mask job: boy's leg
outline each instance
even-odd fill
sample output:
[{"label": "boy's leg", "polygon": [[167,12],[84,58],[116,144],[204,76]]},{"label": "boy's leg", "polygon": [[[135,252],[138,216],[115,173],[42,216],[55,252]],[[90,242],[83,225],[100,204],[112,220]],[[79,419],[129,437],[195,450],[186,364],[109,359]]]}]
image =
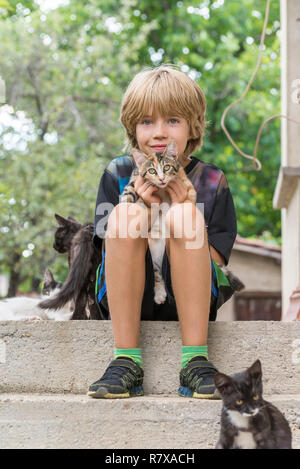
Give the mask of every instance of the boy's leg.
[{"label": "boy's leg", "polygon": [[[102,378],[91,385],[89,389],[88,395],[98,398],[120,398],[143,394],[142,384],[143,378],[143,371],[136,361],[127,356],[133,353],[138,354],[140,321],[141,307],[145,285],[145,257],[148,245],[148,238],[139,236],[133,238],[131,230],[145,233],[145,229],[148,218],[147,210],[135,204],[122,203],[115,207],[109,218],[105,241],[106,254],[105,271],[109,309],[112,323],[115,347],[124,350],[124,354],[119,350],[120,357],[112,361]],[[130,353],[127,349],[136,349]]]},{"label": "boy's leg", "polygon": [[[139,347],[139,335],[141,307],[145,285],[145,257],[148,245],[148,241],[147,237],[141,237],[131,238],[128,228],[135,226],[134,220],[138,217],[138,221],[136,227],[137,231],[142,229],[141,224],[147,223],[148,219],[147,211],[141,206],[135,204],[134,208],[136,211],[136,215],[130,215],[130,208],[134,205],[123,203],[115,207],[109,218],[105,241],[106,253],[105,275],[106,279],[108,304],[112,323],[115,345],[118,348],[135,348]],[[121,224],[123,232],[119,229]],[[120,235],[127,236],[122,239]]]},{"label": "boy's leg", "polygon": [[[169,226],[170,238],[166,240],[167,253],[170,260],[172,284],[181,328],[182,340],[183,346],[195,346],[206,345],[207,341],[207,337],[211,292],[211,268],[210,257],[204,219],[200,211],[192,204],[177,204],[172,206],[167,215],[166,220]],[[191,217],[193,218],[193,227],[194,238],[188,238],[189,233],[185,232],[184,221]],[[199,239],[198,248],[194,249],[187,248],[186,243],[196,242],[196,232]]]},{"label": "boy's leg", "polygon": [[[177,204],[172,206],[167,215],[166,222],[169,227],[170,238],[166,240],[166,248],[170,263],[172,284],[181,328],[182,344],[190,353],[194,349],[196,354],[181,371],[179,394],[189,397],[212,398],[217,397],[214,384],[214,376],[218,370],[207,360],[207,339],[211,292],[211,266],[209,250],[204,218],[200,211],[192,204]],[[183,225],[189,220],[190,231]],[[192,245],[197,248],[191,250]]]}]

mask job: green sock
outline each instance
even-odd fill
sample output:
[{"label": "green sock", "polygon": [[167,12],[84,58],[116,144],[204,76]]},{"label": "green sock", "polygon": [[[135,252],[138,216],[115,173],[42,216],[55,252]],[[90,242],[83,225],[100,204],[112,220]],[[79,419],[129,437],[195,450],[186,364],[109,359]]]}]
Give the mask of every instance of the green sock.
[{"label": "green sock", "polygon": [[127,349],[123,349],[115,348],[114,350],[114,354],[115,358],[119,357],[120,356],[129,357],[141,367],[142,367],[143,362],[142,361],[141,348]]},{"label": "green sock", "polygon": [[208,361],[208,352],[207,345],[203,346],[182,346],[181,353],[181,365],[183,369],[187,364],[189,360],[196,356],[204,356]]}]

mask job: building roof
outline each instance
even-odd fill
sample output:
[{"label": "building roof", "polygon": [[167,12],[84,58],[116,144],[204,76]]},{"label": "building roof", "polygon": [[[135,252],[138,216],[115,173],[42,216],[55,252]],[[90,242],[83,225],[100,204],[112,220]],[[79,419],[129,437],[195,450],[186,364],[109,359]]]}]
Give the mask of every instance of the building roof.
[{"label": "building roof", "polygon": [[281,262],[281,246],[269,244],[261,240],[256,239],[244,238],[237,235],[233,248],[233,250],[246,252],[267,257],[271,257]]}]

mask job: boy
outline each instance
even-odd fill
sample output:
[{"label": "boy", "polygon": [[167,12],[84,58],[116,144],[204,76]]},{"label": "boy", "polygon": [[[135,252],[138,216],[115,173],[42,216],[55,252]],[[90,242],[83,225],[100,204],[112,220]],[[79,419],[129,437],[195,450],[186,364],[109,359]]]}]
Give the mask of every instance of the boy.
[{"label": "boy", "polygon": [[[143,200],[146,207],[136,204],[134,217],[129,203],[119,203],[119,196],[128,182],[135,165],[133,156],[123,156],[113,159],[105,170],[100,182],[96,207],[94,243],[101,247],[101,238],[106,237],[102,247],[103,259],[98,280],[99,287],[98,300],[100,310],[104,319],[111,319],[115,344],[115,357],[102,377],[90,386],[88,395],[97,398],[118,398],[142,395],[143,370],[139,336],[140,320],[158,319],[173,320],[179,319],[182,337],[182,368],[180,374],[179,395],[200,398],[217,398],[213,379],[217,371],[213,364],[208,361],[207,342],[208,320],[215,320],[218,307],[232,295],[233,291],[226,277],[215,263],[227,265],[236,234],[236,222],[234,206],[225,176],[221,170],[190,155],[197,147],[201,147],[205,126],[206,104],[204,94],[198,85],[183,73],[170,66],[160,66],[140,73],[132,80],[123,98],[121,110],[121,121],[125,128],[130,145],[147,154],[163,152],[171,140],[175,141],[178,151],[178,157],[197,193],[197,203],[204,203],[204,217],[195,205],[187,201],[187,190],[181,180],[174,180],[165,188],[171,199],[171,206],[166,216],[166,223],[169,229],[163,261],[162,271],[169,301],[162,305],[153,305],[153,267],[147,237],[131,237],[127,228],[132,220],[138,221],[138,229],[151,226],[151,204],[161,203],[160,198],[155,193],[158,189],[139,176],[135,184],[135,191]],[[202,246],[196,249],[186,249],[186,238],[183,227],[187,207],[196,232],[204,234]],[[114,207],[108,218],[107,227],[103,227],[103,213],[97,209],[104,202],[110,202]],[[175,237],[178,227],[183,233],[181,237]],[[219,293],[221,283],[225,297]]]}]

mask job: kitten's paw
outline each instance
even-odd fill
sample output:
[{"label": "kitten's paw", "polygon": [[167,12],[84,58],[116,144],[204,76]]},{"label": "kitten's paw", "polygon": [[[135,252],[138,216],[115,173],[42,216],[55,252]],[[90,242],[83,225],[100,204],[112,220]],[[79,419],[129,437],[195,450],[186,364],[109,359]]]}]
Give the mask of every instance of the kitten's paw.
[{"label": "kitten's paw", "polygon": [[154,300],[156,304],[161,304],[165,303],[167,295],[166,291],[164,287],[165,286],[158,286],[155,290]]}]

